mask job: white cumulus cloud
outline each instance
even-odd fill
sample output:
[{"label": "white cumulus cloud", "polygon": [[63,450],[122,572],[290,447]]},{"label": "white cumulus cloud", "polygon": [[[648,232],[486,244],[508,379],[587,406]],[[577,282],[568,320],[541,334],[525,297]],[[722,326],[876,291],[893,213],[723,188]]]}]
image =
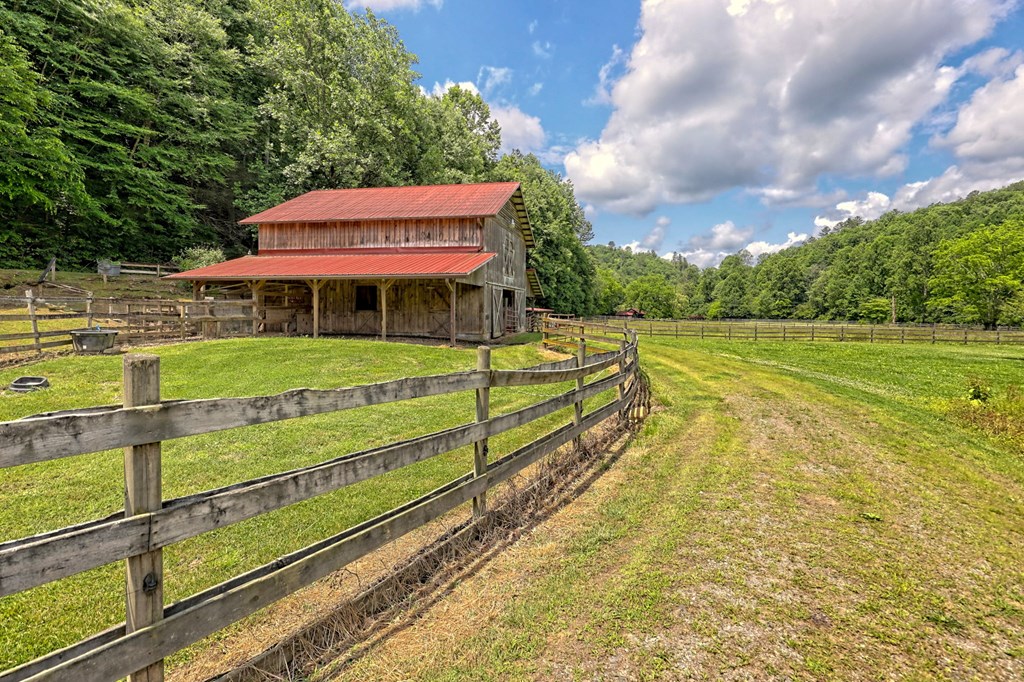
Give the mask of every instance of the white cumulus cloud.
[{"label": "white cumulus cloud", "polygon": [[510,82],[513,71],[510,67],[498,67],[486,65],[480,68],[477,80],[481,91],[486,94],[490,94],[497,87]]},{"label": "white cumulus cloud", "polygon": [[[834,209],[816,217],[815,223],[818,227],[831,226],[852,215],[872,220],[889,210],[907,211],[939,202],[954,201],[974,191],[984,191],[1003,186],[1024,178],[1024,133],[1021,126],[1024,121],[1024,64],[1016,63],[1020,57],[1003,52],[992,54],[991,50],[980,55],[984,59],[964,67],[997,74],[991,81],[974,92],[971,98],[957,110],[954,126],[947,134],[935,136],[932,141],[933,145],[949,148],[957,158],[957,163],[948,167],[942,174],[926,180],[903,184],[891,196],[878,192],[869,192],[862,198],[837,203]],[[999,66],[1013,64],[1012,70]]]},{"label": "white cumulus cloud", "polygon": [[738,227],[730,220],[712,227],[708,233],[692,236],[679,252],[689,262],[697,265],[702,268],[716,266],[727,256],[746,249],[755,259],[764,254],[775,253],[789,247],[801,244],[809,238],[810,234],[789,232],[785,241],[776,243],[763,240],[751,241],[754,231],[753,227]]},{"label": "white cumulus cloud", "polygon": [[784,249],[801,244],[807,240],[810,235],[805,233],[788,232],[786,241],[778,243],[773,243],[765,241],[754,241],[746,245],[745,250],[749,252],[755,259],[764,254],[775,253]]},{"label": "white cumulus cloud", "polygon": [[1005,1],[897,0],[643,0],[640,24],[641,36],[626,59],[624,75],[611,82],[616,55],[599,76],[595,102],[606,96],[614,111],[599,138],[581,142],[565,159],[566,170],[583,199],[616,212],[647,213],[660,203],[699,202],[735,187],[810,193],[821,174],[889,176],[906,169],[905,147],[915,128],[945,101],[962,72],[943,63],[950,55],[986,36],[1010,7]]},{"label": "white cumulus cloud", "polygon": [[643,238],[639,240],[635,240],[624,245],[624,247],[628,248],[635,253],[646,252],[656,252],[662,245],[667,235],[667,231],[672,221],[666,216],[661,216],[656,221],[654,226],[647,232]]},{"label": "white cumulus cloud", "polygon": [[537,153],[544,150],[547,136],[539,118],[524,112],[515,105],[491,105],[491,111],[492,117],[497,120],[501,128],[502,143],[501,151],[506,152],[517,149],[525,153]]},{"label": "white cumulus cloud", "polygon": [[457,85],[463,90],[479,95],[481,93],[475,83],[468,81],[455,82],[447,78],[444,83],[435,82],[430,94],[436,97],[442,97],[448,90]]}]

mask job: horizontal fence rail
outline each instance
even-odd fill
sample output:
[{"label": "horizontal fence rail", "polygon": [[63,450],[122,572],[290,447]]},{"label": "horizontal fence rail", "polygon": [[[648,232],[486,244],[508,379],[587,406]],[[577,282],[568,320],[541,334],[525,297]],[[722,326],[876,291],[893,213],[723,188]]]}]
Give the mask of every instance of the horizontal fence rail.
[{"label": "horizontal fence rail", "polygon": [[[635,331],[641,337],[660,337],[784,342],[793,341],[815,341],[895,343],[1024,344],[1024,329],[1002,328],[993,330],[949,325],[874,325],[828,321],[817,322],[789,321],[724,321],[656,320],[621,318],[603,318],[589,321],[608,329]],[[553,320],[548,324],[565,325],[567,320]],[[558,329],[552,328],[554,337]]]},{"label": "horizontal fence rail", "polygon": [[[638,392],[639,362],[635,332],[619,330],[618,340],[602,330],[598,340],[576,330],[577,357],[520,370],[491,370],[489,348],[480,348],[477,370],[329,390],[299,389],[271,396],[179,401],[159,400],[159,358],[134,355],[125,357],[125,404],[46,414],[0,423],[0,469],[124,447],[127,511],[100,519],[0,544],[0,598],[120,560],[127,560],[127,622],[1,674],[0,681],[162,679],[162,659],[286,596],[472,499],[474,515],[485,513],[485,492],[611,417],[628,414]],[[303,467],[175,499],[160,500],[160,442],[171,439],[421,397],[451,394],[464,391],[477,392],[476,420],[458,426]],[[162,548],[473,444],[479,453],[473,471],[427,494],[340,533],[170,605],[162,604]],[[497,459],[488,462],[487,440],[569,407],[576,407],[572,421]],[[509,413],[489,416],[489,391],[503,387],[549,385],[575,381],[575,388]],[[615,398],[586,414],[584,401],[615,390]],[[588,342],[598,352],[587,354]]]},{"label": "horizontal fence rail", "polygon": [[[7,330],[21,326],[24,331],[6,331],[0,334],[0,357],[72,345],[72,332],[97,326],[117,331],[117,343],[133,343],[174,339],[244,336],[255,334],[261,321],[253,316],[252,299],[187,301],[183,300],[107,298],[96,297],[38,296],[29,289],[24,297],[0,297],[0,322]],[[9,341],[32,341],[28,343],[5,344]]]}]

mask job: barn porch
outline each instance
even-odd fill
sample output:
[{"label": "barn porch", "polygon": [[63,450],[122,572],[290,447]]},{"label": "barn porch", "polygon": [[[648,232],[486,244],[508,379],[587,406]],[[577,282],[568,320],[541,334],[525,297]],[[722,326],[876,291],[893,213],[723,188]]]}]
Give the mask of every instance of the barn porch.
[{"label": "barn porch", "polygon": [[192,279],[194,298],[203,298],[206,285],[242,284],[254,300],[254,332],[259,333],[371,335],[386,339],[389,335],[448,339],[453,345],[457,340],[480,341],[489,338],[490,323],[485,313],[485,286],[481,269],[495,254],[433,251],[428,253],[390,254],[283,256],[248,256],[171,276],[177,279]]}]

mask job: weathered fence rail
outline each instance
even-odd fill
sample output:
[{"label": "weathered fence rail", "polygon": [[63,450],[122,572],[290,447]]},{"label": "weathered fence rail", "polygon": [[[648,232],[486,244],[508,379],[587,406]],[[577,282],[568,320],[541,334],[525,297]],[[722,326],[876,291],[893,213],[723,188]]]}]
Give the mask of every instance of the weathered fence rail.
[{"label": "weathered fence rail", "polygon": [[837,322],[769,321],[709,321],[602,318],[593,321],[618,330],[634,330],[642,337],[662,337],[764,341],[821,341],[887,343],[957,343],[1024,344],[1024,330],[1009,328],[986,330],[978,328],[948,325],[871,325]]},{"label": "weathered fence rail", "polygon": [[[329,390],[299,389],[271,396],[178,401],[160,400],[158,357],[129,354],[124,361],[124,404],[53,413],[0,423],[0,469],[124,447],[126,511],[108,517],[0,544],[0,598],[116,561],[126,560],[126,622],[83,641],[0,674],[2,682],[57,680],[115,680],[126,676],[151,682],[163,679],[162,659],[332,572],[472,499],[474,515],[485,514],[485,493],[492,488],[612,416],[629,414],[639,381],[636,333],[619,330],[619,338],[603,335],[594,343],[617,346],[587,355],[588,335],[576,332],[577,357],[520,370],[491,370],[489,348],[479,349],[477,370]],[[198,434],[460,391],[477,392],[476,420],[459,426],[307,466],[176,499],[161,500],[161,441]],[[168,545],[336,490],[471,444],[475,445],[474,470],[425,495],[342,532],[171,605],[163,605],[162,549]],[[497,459],[489,458],[488,439],[569,407],[575,407],[572,421]],[[490,390],[503,387],[554,384],[576,380],[575,388],[508,414],[489,415]],[[584,401],[615,389],[615,397],[590,412],[584,412]]]},{"label": "weathered fence rail", "polygon": [[[29,352],[71,345],[71,331],[99,324],[118,331],[117,341],[121,343],[168,339],[183,339],[195,337],[209,338],[252,335],[260,322],[252,318],[252,301],[248,299],[231,300],[189,301],[175,300],[37,296],[30,290],[24,298],[0,297],[0,323],[10,327],[14,323],[25,323],[25,331],[0,333],[0,356]],[[6,346],[5,341],[32,341]],[[64,329],[49,329],[59,325]],[[81,322],[72,324],[73,319]]]}]

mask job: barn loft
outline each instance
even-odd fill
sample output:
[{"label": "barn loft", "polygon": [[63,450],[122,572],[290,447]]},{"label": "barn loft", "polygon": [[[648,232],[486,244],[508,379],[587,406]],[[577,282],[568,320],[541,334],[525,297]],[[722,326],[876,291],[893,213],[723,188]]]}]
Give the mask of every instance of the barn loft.
[{"label": "barn loft", "polygon": [[536,274],[526,269],[526,250],[535,244],[519,183],[483,183],[479,184],[329,190],[311,191],[240,222],[258,225],[258,254],[171,275],[169,279],[191,280],[195,298],[203,297],[206,285],[244,284],[251,290],[261,331],[308,334],[341,334],[392,335],[482,341],[525,330],[526,298],[542,296]]}]

